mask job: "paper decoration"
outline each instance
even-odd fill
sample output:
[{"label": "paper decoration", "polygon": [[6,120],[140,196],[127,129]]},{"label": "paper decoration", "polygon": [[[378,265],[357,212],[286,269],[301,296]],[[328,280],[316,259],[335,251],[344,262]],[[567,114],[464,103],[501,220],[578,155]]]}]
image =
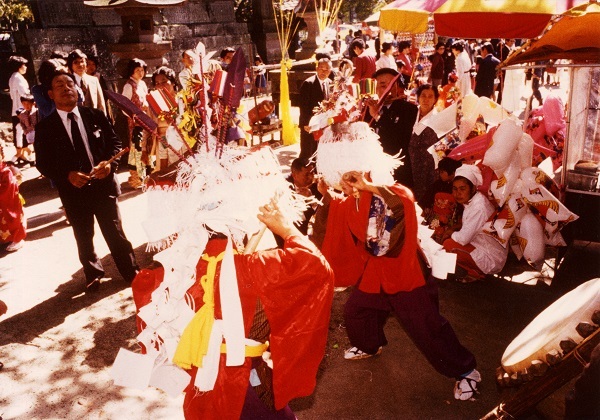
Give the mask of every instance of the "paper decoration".
[{"label": "paper decoration", "polygon": [[181,394],[189,383],[190,381],[190,375],[185,370],[173,365],[160,365],[153,370],[148,384],[162,390],[174,398]]},{"label": "paper decoration", "polygon": [[156,355],[134,353],[128,350],[121,348],[110,371],[110,375],[116,385],[138,389],[142,390],[146,388],[149,384]]}]

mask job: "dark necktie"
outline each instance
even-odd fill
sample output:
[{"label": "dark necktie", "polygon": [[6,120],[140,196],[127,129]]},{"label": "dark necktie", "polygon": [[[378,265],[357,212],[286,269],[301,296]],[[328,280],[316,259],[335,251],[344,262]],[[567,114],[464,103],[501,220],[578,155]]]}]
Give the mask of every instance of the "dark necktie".
[{"label": "dark necktie", "polygon": [[322,90],[324,99],[328,99],[328,91],[326,82],[323,82],[322,85]]},{"label": "dark necktie", "polygon": [[79,162],[79,170],[84,173],[88,173],[91,172],[92,166],[84,144],[84,142],[77,122],[75,118],[75,114],[71,112],[72,113],[68,113],[68,117],[71,121],[71,135],[73,143]]},{"label": "dark necktie", "polygon": [[84,103],[88,92],[88,88],[87,85],[83,79],[83,77],[80,82],[80,86],[83,93],[84,99]]}]

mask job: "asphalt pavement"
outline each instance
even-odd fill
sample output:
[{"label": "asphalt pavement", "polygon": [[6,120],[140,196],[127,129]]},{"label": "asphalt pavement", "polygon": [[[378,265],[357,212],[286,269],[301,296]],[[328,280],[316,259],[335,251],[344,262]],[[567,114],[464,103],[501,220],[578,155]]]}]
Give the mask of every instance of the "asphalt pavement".
[{"label": "asphalt pavement", "polygon": [[[96,235],[95,244],[106,270],[100,292],[92,296],[83,294],[84,277],[78,259],[72,231],[64,216],[56,192],[34,167],[25,170],[21,191],[26,200],[28,231],[25,247],[14,253],[0,252],[0,299],[8,305],[8,312],[0,320],[0,361],[5,365],[0,372],[0,418],[9,419],[182,419],[182,397],[172,398],[157,389],[135,390],[114,386],[108,373],[120,347],[136,350],[134,312],[131,290],[120,278],[101,235]],[[483,378],[480,397],[475,401],[460,402],[452,398],[454,381],[435,372],[411,342],[395,319],[389,319],[385,330],[389,341],[381,356],[359,361],[344,361],[343,352],[349,345],[343,323],[343,305],[349,294],[349,289],[335,294],[326,354],[319,373],[317,387],[313,395],[293,401],[291,406],[299,419],[473,419],[481,417],[498,404],[502,396],[495,384],[494,376],[504,350],[513,339],[538,313],[563,294],[585,281],[600,276],[600,249],[595,243],[577,243],[569,248],[559,270],[555,273],[552,249],[542,273],[534,272],[524,263],[511,259],[502,275],[477,283],[463,284],[446,281],[439,282],[441,311],[449,320],[463,344],[476,355]],[[145,194],[126,185],[127,172],[118,174],[123,187],[120,204],[125,232],[132,243],[141,266],[149,265],[153,256],[145,250],[146,240],[140,223],[146,215]],[[561,418],[566,386],[539,405],[532,418]],[[283,166],[287,167],[298,152],[298,145],[276,149]]]}]

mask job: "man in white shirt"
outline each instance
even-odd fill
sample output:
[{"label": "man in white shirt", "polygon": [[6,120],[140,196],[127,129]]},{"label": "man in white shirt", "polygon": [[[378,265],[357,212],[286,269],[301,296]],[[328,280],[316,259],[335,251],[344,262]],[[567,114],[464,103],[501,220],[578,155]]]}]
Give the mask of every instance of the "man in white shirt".
[{"label": "man in white shirt", "polygon": [[76,84],[80,89],[82,97],[82,104],[85,106],[95,108],[101,110],[106,116],[106,105],[99,79],[86,73],[87,63],[87,55],[80,50],[76,49],[69,53],[67,60],[67,65],[72,74],[74,75]]}]

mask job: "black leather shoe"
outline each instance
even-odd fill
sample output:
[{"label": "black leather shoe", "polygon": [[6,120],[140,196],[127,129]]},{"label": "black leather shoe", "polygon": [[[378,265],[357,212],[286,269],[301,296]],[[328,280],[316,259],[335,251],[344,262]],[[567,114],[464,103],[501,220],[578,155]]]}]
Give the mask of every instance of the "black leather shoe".
[{"label": "black leather shoe", "polygon": [[86,284],[85,294],[95,293],[99,290],[100,284],[100,278],[97,278]]}]

